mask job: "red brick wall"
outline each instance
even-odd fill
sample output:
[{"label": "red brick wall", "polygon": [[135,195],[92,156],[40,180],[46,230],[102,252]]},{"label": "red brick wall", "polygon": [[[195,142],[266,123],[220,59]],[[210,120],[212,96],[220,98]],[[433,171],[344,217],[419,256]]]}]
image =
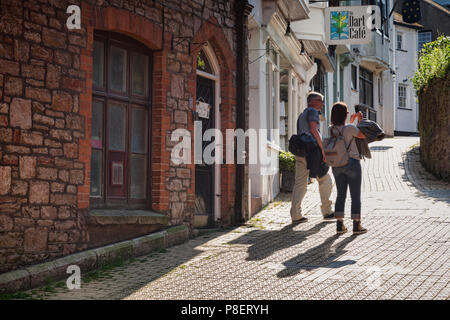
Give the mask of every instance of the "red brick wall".
[{"label": "red brick wall", "polygon": [[[139,41],[154,51],[152,118],[152,148],[151,171],[152,209],[170,215],[172,224],[185,223],[191,225],[194,210],[195,188],[195,168],[194,164],[176,166],[170,162],[170,154],[174,143],[170,141],[171,132],[179,127],[191,130],[193,140],[193,121],[188,99],[195,101],[195,82],[196,56],[200,48],[193,44],[193,52],[189,52],[187,43],[209,41],[219,61],[221,70],[222,126],[224,137],[226,128],[235,128],[235,59],[235,44],[233,3],[228,1],[206,1],[204,8],[196,0],[171,1],[164,1],[164,26],[160,1],[131,1],[0,0],[0,272],[79,251],[85,249],[89,240],[85,219],[89,208],[91,140],[92,66],[93,34],[98,29],[122,33]],[[234,205],[235,170],[233,165],[222,165],[222,220],[229,221]],[[66,29],[67,7],[70,3],[81,6],[81,30]],[[172,49],[173,37],[191,37],[182,41]]]}]

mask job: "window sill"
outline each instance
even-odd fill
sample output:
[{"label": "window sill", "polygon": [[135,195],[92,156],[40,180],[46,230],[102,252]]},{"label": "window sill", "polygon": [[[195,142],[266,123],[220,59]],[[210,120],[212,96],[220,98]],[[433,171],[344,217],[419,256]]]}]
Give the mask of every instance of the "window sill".
[{"label": "window sill", "polygon": [[88,213],[88,224],[95,225],[109,225],[126,224],[151,225],[158,224],[167,225],[170,219],[168,216],[156,213],[151,211],[145,210],[132,210],[110,209],[91,209]]},{"label": "window sill", "polygon": [[267,147],[276,151],[280,152],[284,151],[274,142],[272,142],[267,140]]},{"label": "window sill", "polygon": [[397,106],[398,109],[408,111],[412,111],[414,110],[410,108],[398,107]]},{"label": "window sill", "polygon": [[407,52],[409,51],[402,49],[398,48],[395,50],[403,52]]}]

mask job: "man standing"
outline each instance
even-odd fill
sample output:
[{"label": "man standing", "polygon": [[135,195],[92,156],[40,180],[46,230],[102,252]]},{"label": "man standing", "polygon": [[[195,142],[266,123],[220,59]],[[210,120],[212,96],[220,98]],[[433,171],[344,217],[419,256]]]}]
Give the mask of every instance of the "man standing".
[{"label": "man standing", "polygon": [[[323,149],[321,136],[319,130],[319,112],[323,106],[323,95],[317,92],[310,92],[307,97],[307,104],[308,106],[300,115],[297,121],[297,134],[300,135],[304,133],[312,135],[315,139],[322,152],[323,159],[325,159],[325,154]],[[307,221],[307,218],[302,216],[301,209],[301,204],[307,190],[309,171],[307,168],[307,162],[305,157],[296,156],[295,181],[292,197],[291,212],[290,210],[291,218],[293,223],[302,223]],[[332,179],[328,173],[320,178],[317,178],[319,185],[319,191],[321,199],[321,211],[324,219],[329,220],[334,219],[334,213],[331,208],[332,202],[330,201],[330,197],[332,189]]]}]

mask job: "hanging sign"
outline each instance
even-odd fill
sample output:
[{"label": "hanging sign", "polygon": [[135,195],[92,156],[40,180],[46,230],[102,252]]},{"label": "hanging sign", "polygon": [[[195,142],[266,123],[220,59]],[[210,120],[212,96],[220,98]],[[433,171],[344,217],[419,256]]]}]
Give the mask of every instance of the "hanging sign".
[{"label": "hanging sign", "polygon": [[377,6],[347,6],[345,7],[329,7],[325,8],[325,30],[326,42],[328,45],[351,44],[365,44],[370,43],[372,31],[376,30],[376,28],[380,28],[380,8]]},{"label": "hanging sign", "polygon": [[209,117],[209,112],[210,108],[211,108],[209,104],[201,101],[197,101],[196,111],[197,111],[199,117],[208,119]]}]

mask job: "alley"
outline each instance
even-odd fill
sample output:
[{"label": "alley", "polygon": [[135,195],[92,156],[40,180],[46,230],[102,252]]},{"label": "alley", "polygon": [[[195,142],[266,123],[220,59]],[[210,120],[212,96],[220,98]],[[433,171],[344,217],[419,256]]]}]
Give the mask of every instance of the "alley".
[{"label": "alley", "polygon": [[[282,194],[244,225],[233,229],[203,235],[166,251],[139,257],[87,282],[83,281],[79,290],[70,290],[62,286],[46,293],[44,299],[287,299],[450,299],[450,186],[435,179],[422,168],[419,161],[418,149],[419,137],[397,137],[370,144],[373,159],[362,161],[363,167],[362,222],[369,231],[366,235],[354,236],[349,232],[341,236],[335,236],[335,222],[323,222],[320,213],[317,183],[310,184],[303,207],[309,219],[308,223],[292,226],[289,222],[290,195]],[[346,212],[345,225],[351,226],[348,207]],[[40,290],[34,290],[34,296],[38,297]],[[332,198],[334,204],[335,189]]]}]

